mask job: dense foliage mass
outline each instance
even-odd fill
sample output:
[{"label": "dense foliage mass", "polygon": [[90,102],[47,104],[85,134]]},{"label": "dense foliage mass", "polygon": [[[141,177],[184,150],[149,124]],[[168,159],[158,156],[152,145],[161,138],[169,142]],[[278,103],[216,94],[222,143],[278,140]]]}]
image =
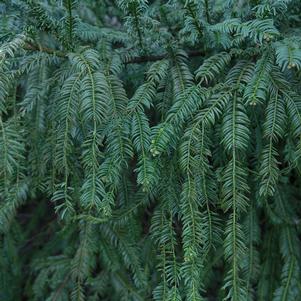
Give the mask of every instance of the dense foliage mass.
[{"label": "dense foliage mass", "polygon": [[301,152],[301,0],[118,0],[114,1],[4,0],[0,7],[0,301],[26,300],[189,301],[214,300],[250,301],[284,301],[301,300],[300,246],[301,220],[300,190]]}]

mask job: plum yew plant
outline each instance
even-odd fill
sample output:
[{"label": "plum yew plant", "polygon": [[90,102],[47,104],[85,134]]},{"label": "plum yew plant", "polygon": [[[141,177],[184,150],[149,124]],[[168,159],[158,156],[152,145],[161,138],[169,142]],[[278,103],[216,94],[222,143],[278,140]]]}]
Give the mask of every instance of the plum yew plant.
[{"label": "plum yew plant", "polygon": [[39,301],[95,300],[112,301],[220,301],[286,301],[301,300],[301,55],[301,0],[82,0],[2,0],[0,4],[0,301],[30,300]]}]

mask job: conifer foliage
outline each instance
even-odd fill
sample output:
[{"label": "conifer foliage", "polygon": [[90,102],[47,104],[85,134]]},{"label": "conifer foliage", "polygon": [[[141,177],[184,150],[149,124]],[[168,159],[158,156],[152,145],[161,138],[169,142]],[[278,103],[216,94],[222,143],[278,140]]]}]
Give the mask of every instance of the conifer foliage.
[{"label": "conifer foliage", "polygon": [[286,301],[301,300],[301,85],[301,2],[297,0],[118,0],[114,1],[70,0],[3,0],[0,7],[0,300],[105,301],[201,301],[205,300],[246,301]]}]

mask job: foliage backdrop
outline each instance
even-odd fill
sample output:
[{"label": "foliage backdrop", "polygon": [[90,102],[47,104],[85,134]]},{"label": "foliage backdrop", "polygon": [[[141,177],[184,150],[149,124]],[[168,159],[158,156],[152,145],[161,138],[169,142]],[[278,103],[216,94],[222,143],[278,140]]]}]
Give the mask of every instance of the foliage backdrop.
[{"label": "foliage backdrop", "polygon": [[3,0],[0,7],[0,300],[102,300],[169,301],[234,300],[284,301],[301,300],[300,250],[301,92],[301,4],[299,0],[153,0],[81,1],[63,0]]}]

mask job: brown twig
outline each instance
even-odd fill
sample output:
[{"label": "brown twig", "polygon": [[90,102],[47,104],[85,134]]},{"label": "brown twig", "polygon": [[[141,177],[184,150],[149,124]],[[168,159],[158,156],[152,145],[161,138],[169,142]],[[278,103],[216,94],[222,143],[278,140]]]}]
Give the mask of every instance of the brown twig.
[{"label": "brown twig", "polygon": [[[133,57],[123,63],[127,64],[137,64],[141,63],[152,62],[168,58],[168,55],[166,54],[161,54],[163,55],[157,55],[141,56]],[[203,54],[203,52],[199,51],[191,51],[187,53],[189,57],[193,57],[202,56]]]},{"label": "brown twig", "polygon": [[[149,62],[152,62],[164,59],[168,57],[168,55],[167,54],[163,54],[161,55],[145,55],[129,58],[128,60],[124,61],[124,64],[137,64]],[[65,58],[67,57],[67,53],[65,53],[59,50],[53,49],[46,47],[29,43],[28,43],[23,47],[25,50],[34,51],[39,51],[54,55],[60,57]],[[188,57],[193,57],[202,56],[204,52],[198,51],[192,51],[188,52]]]},{"label": "brown twig", "polygon": [[25,50],[34,51],[39,51],[54,55],[60,57],[67,57],[67,54],[59,50],[57,50],[46,47],[43,46],[43,47],[39,45],[35,45],[30,43],[26,43],[23,47]]},{"label": "brown twig", "polygon": [[70,272],[68,273],[67,273],[61,284],[59,286],[55,292],[54,296],[53,297],[52,301],[56,301],[59,296],[61,292],[64,288],[66,286],[67,282],[68,281],[71,274],[71,272]]}]

